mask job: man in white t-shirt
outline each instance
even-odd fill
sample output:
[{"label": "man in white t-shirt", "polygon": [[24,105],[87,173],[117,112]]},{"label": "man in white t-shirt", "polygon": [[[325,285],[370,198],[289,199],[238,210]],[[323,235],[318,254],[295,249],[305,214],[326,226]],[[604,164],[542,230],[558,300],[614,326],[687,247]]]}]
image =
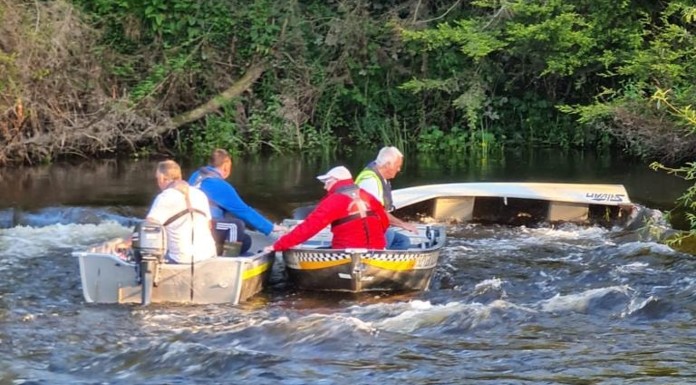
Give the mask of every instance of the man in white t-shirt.
[{"label": "man in white t-shirt", "polygon": [[183,180],[180,166],[172,160],[159,162],[156,173],[157,184],[162,192],[156,197],[146,218],[162,224],[165,228],[167,239],[167,251],[166,258],[168,262],[177,263],[187,263],[196,262],[216,256],[216,248],[210,227],[211,216],[207,197],[202,191],[190,186]]}]

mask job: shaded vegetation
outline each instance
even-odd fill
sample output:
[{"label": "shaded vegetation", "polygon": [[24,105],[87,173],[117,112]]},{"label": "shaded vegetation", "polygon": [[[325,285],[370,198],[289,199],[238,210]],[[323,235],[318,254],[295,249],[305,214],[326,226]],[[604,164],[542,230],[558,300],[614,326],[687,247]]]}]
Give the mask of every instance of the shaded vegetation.
[{"label": "shaded vegetation", "polygon": [[140,154],[155,152],[205,154],[214,146],[254,154],[262,151],[330,153],[349,145],[375,148],[384,143],[422,152],[469,153],[479,157],[512,145],[600,148],[619,146],[636,155],[672,164],[694,158],[696,142],[687,125],[650,99],[658,89],[669,90],[674,105],[691,106],[696,97],[695,82],[694,6],[689,1],[601,0],[537,0],[518,2],[503,0],[448,1],[348,0],[337,1],[145,0],[59,0],[48,2],[0,0],[0,163],[49,161],[63,155]]}]

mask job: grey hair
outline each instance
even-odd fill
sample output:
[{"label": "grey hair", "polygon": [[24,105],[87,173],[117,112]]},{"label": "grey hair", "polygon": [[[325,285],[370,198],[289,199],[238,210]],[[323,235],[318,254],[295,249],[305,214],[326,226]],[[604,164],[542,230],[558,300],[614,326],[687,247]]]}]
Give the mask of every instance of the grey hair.
[{"label": "grey hair", "polygon": [[182,178],[182,172],[180,167],[178,163],[172,160],[166,160],[158,163],[156,172],[161,175],[165,178],[172,181],[181,180]]},{"label": "grey hair", "polygon": [[390,163],[395,163],[398,159],[403,158],[403,154],[395,147],[391,146],[387,146],[382,148],[379,152],[375,160],[376,166],[382,166],[386,165]]}]

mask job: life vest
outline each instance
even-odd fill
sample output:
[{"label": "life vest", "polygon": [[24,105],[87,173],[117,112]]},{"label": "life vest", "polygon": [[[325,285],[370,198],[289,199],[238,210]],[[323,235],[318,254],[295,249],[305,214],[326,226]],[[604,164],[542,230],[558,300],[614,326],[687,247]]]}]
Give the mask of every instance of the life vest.
[{"label": "life vest", "polygon": [[348,207],[349,215],[339,219],[335,220],[331,223],[332,227],[338,226],[345,223],[358,219],[362,220],[367,217],[377,215],[368,206],[366,202],[360,197],[360,188],[354,184],[343,186],[335,190],[334,193],[342,194],[350,198],[351,202]]},{"label": "life vest", "polygon": [[198,176],[193,182],[192,186],[199,189],[202,183],[205,179],[215,178],[222,179],[221,175],[216,172],[209,167],[211,166],[206,166],[198,169]]},{"label": "life vest", "polygon": [[[200,189],[203,181],[207,179],[223,179],[221,175],[212,169],[211,170],[211,166],[205,166],[198,169],[198,174],[196,178],[193,182],[192,186]],[[235,218],[231,213],[227,211],[213,200],[207,195],[209,204],[211,208],[216,208],[222,210],[223,216],[228,215]]]},{"label": "life vest", "polygon": [[165,227],[187,214],[191,214],[191,218],[193,221],[193,214],[197,213],[205,217],[206,213],[199,209],[192,207],[190,201],[188,191],[189,185],[182,181],[174,181],[167,186],[166,189],[173,189],[183,194],[186,204],[186,209],[183,210],[175,214],[166,220],[161,226]]},{"label": "life vest", "polygon": [[381,197],[381,201],[386,211],[390,212],[394,210],[391,187],[390,182],[384,178],[382,176],[377,170],[375,162],[371,162],[358,176],[354,182],[359,185],[363,181],[372,178],[376,179],[378,182],[378,192]]},{"label": "life vest", "polygon": [[[146,224],[151,238],[153,233],[158,233],[157,242],[158,241],[162,242],[164,248],[166,245],[166,227],[186,214],[190,214],[190,218],[192,222],[191,240],[193,244],[195,236],[195,227],[193,223],[194,218],[194,214],[201,214],[205,219],[206,215],[204,211],[192,207],[190,201],[188,192],[189,186],[185,181],[173,181],[164,189],[174,189],[183,195],[186,203],[186,208],[170,217],[161,224],[146,221],[142,224],[137,226],[133,234],[134,245],[137,241],[137,246],[133,248],[136,253],[136,260],[140,258],[141,250],[143,246],[142,244],[147,237],[144,237],[140,234],[143,230],[144,225]],[[158,228],[162,229],[159,233],[155,230]],[[148,241],[147,245],[148,245],[154,241]]]}]

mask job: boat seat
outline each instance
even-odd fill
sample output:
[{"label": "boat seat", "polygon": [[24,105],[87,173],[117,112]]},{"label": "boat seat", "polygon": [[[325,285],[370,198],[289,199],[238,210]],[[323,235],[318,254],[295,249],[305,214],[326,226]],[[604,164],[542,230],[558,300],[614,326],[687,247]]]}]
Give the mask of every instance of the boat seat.
[{"label": "boat seat", "polygon": [[431,248],[435,246],[440,235],[440,230],[435,228],[434,230],[431,226],[426,226],[424,231],[417,235],[409,235],[412,245],[409,249],[418,249],[422,250]]}]

